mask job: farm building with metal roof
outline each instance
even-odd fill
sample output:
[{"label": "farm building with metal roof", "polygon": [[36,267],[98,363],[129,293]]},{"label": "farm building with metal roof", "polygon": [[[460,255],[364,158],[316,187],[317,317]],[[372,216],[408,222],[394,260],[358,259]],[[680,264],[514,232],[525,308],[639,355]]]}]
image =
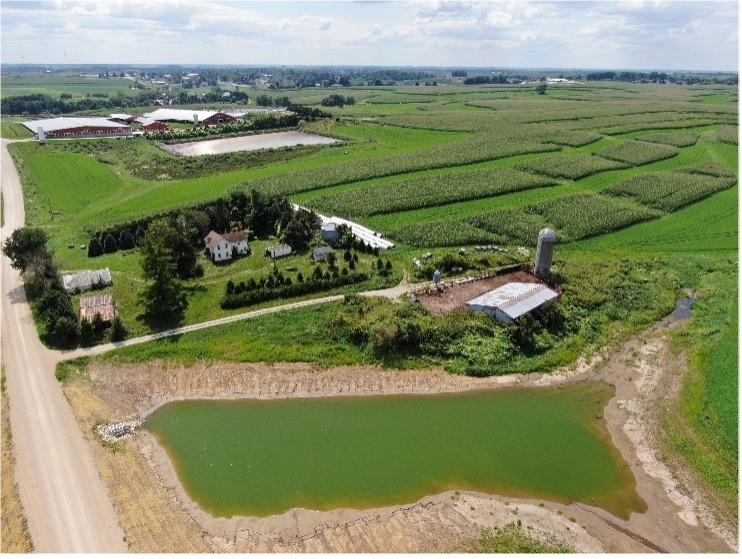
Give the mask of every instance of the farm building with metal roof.
[{"label": "farm building with metal roof", "polygon": [[127,135],[131,134],[131,128],[126,125],[114,122],[106,118],[98,117],[57,117],[57,118],[28,121],[21,123],[37,137],[41,128],[47,138],[53,138],[83,136],[118,135]]},{"label": "farm building with metal roof", "polygon": [[237,121],[236,117],[219,111],[193,110],[161,108],[150,113],[146,113],[142,116],[161,122],[166,121],[172,121],[197,124],[210,125],[224,123],[231,123]]},{"label": "farm building with metal roof", "polygon": [[511,282],[467,302],[466,306],[469,310],[483,312],[494,317],[499,321],[507,323],[537,308],[546,302],[558,297],[558,293],[542,284]]},{"label": "farm building with metal roof", "polygon": [[107,268],[96,270],[88,270],[62,275],[62,279],[65,290],[69,293],[73,293],[88,290],[96,286],[107,286],[112,285],[111,271]]}]

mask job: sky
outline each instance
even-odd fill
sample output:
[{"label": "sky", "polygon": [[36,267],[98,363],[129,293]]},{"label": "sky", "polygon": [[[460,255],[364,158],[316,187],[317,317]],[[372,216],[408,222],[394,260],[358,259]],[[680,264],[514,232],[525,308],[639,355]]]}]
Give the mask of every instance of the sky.
[{"label": "sky", "polygon": [[201,0],[0,0],[0,63],[83,64],[232,64],[248,66],[286,65],[427,66],[464,67],[738,71],[738,0],[701,1],[531,0],[475,1],[423,0],[397,1],[373,0],[283,1]]}]

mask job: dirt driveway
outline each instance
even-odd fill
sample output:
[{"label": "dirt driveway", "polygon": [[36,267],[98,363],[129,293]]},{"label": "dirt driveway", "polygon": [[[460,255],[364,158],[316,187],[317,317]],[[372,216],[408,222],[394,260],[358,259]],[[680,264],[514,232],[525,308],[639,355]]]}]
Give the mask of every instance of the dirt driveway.
[{"label": "dirt driveway", "polygon": [[414,293],[423,306],[433,314],[444,314],[456,310],[462,310],[466,308],[465,303],[470,300],[511,282],[532,283],[545,283],[529,271],[516,271],[473,281],[463,281],[459,283],[446,282],[441,284],[442,288],[438,290],[433,289],[432,285],[427,289]]}]

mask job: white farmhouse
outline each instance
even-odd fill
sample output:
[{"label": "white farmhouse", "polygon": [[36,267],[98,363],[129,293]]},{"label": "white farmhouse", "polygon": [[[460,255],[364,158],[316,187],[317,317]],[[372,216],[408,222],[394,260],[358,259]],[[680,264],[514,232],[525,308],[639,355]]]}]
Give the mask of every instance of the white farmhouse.
[{"label": "white farmhouse", "polygon": [[249,251],[248,239],[246,233],[240,231],[228,233],[221,235],[212,230],[204,239],[206,249],[208,250],[213,261],[216,262],[231,260],[235,251],[240,255],[247,255]]}]

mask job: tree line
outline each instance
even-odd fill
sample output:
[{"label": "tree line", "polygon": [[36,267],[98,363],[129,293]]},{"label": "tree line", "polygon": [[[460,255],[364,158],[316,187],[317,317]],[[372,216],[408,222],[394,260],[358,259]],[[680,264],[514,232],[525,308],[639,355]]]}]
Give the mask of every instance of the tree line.
[{"label": "tree line", "polygon": [[159,97],[159,93],[154,91],[145,91],[134,96],[118,95],[111,97],[85,97],[80,99],[56,98],[46,94],[34,94],[4,97],[0,101],[0,113],[7,115],[15,115],[64,114],[85,111],[92,111],[104,109],[118,109],[151,105],[153,101]]},{"label": "tree line", "polygon": [[690,85],[700,84],[707,85],[738,85],[738,76],[736,75],[725,78],[721,78],[709,76],[705,76],[678,74],[671,74],[664,72],[653,71],[647,73],[643,72],[627,71],[616,72],[614,71],[603,71],[599,72],[586,73],[586,79],[590,81],[610,81],[652,83],[677,83],[681,82]]},{"label": "tree line", "polygon": [[31,227],[22,227],[14,231],[6,240],[2,247],[3,253],[9,258],[12,267],[20,272],[24,280],[25,291],[29,301],[44,327],[44,338],[46,343],[61,347],[71,347],[80,343],[88,345],[105,337],[111,341],[118,341],[127,337],[127,331],[118,314],[107,324],[98,314],[91,320],[79,318],[75,312],[70,295],[65,289],[60,273],[51,253],[47,248],[48,236],[44,230]]},{"label": "tree line", "polygon": [[169,246],[175,257],[177,274],[184,280],[199,273],[195,267],[196,253],[203,249],[203,240],[209,231],[224,232],[235,229],[246,231],[251,238],[275,236],[283,243],[290,245],[296,251],[306,250],[314,234],[321,227],[321,220],[314,212],[301,208],[296,208],[283,196],[266,196],[255,189],[248,192],[240,191],[206,202],[140,218],[130,221],[99,226],[92,234],[88,247],[88,256],[93,257],[139,246],[148,230],[151,223],[157,220],[164,220],[172,230],[177,233],[177,237],[169,237],[172,241]]}]

